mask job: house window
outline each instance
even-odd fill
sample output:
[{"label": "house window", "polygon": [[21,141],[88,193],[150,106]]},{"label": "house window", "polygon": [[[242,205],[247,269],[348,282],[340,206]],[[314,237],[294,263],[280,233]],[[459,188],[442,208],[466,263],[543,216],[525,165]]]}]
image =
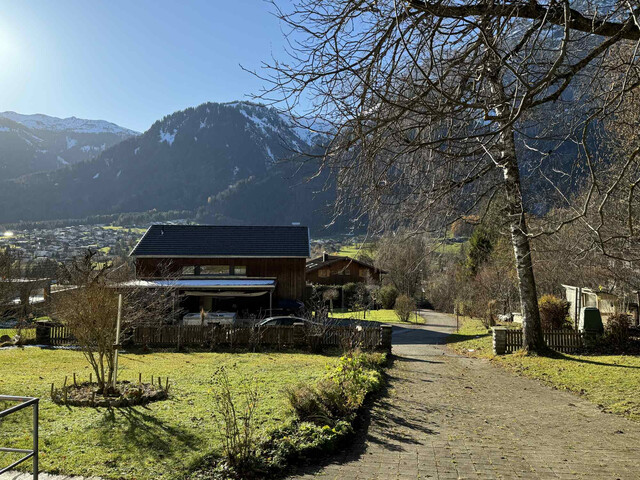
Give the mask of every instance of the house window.
[{"label": "house window", "polygon": [[183,266],[181,271],[182,275],[195,275],[196,273],[196,267],[194,266]]},{"label": "house window", "polygon": [[330,276],[330,273],[328,269],[320,269],[318,273],[318,276],[322,278],[326,278]]},{"label": "house window", "polygon": [[343,275],[347,275],[346,276],[350,275],[350,271],[349,269],[345,269],[344,271],[343,269]]},{"label": "house window", "polygon": [[222,276],[230,274],[230,267],[227,265],[206,265],[201,267],[200,272],[201,275],[211,275]]},{"label": "house window", "polygon": [[234,266],[233,269],[233,274],[236,275],[242,276],[246,276],[246,266]]},{"label": "house window", "polygon": [[365,268],[360,268],[359,271],[359,276],[363,278],[367,278],[369,275],[369,270]]}]

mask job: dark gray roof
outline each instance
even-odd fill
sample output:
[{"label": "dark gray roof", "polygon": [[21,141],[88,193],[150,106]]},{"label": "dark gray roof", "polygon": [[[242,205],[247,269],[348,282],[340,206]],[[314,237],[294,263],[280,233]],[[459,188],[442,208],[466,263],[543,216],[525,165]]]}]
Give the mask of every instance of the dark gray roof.
[{"label": "dark gray roof", "polygon": [[152,225],[129,255],[133,256],[169,257],[310,257],[308,228],[303,226],[225,226],[203,225]]},{"label": "dark gray roof", "polygon": [[316,270],[325,267],[342,260],[347,260],[351,262],[371,269],[380,272],[378,273],[386,274],[387,272],[376,267],[368,263],[348,256],[330,255],[325,254],[325,255],[309,260],[306,264],[306,271],[308,272]]}]

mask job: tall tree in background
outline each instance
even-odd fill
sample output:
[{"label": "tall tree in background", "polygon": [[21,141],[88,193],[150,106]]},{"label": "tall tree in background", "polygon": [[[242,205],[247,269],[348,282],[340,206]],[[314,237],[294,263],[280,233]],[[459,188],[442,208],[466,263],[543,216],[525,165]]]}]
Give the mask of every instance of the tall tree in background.
[{"label": "tall tree in background", "polygon": [[[284,104],[303,118],[319,118],[310,128],[329,133],[332,139],[321,166],[335,172],[338,184],[338,210],[359,207],[375,229],[410,224],[416,231],[440,228],[467,214],[482,215],[496,198],[504,198],[503,214],[508,224],[516,265],[523,321],[523,348],[530,351],[544,350],[530,244],[531,236],[550,234],[573,222],[588,223],[596,245],[603,250],[610,236],[617,235],[586,214],[594,202],[622,197],[627,191],[630,205],[637,192],[610,170],[611,159],[593,156],[594,139],[604,117],[611,116],[639,80],[635,43],[640,39],[637,17],[638,2],[590,1],[557,1],[337,0],[331,1],[299,0],[276,11],[288,30],[290,60],[269,65],[265,77],[272,86],[260,97]],[[535,203],[527,193],[542,188],[565,208],[566,215],[530,234],[526,211]],[[630,154],[625,172],[637,170],[637,156]],[[622,242],[632,241],[638,229],[630,228]],[[586,192],[578,203],[572,200],[577,187]],[[569,149],[569,164],[561,154]],[[620,195],[602,195],[610,189]]]}]

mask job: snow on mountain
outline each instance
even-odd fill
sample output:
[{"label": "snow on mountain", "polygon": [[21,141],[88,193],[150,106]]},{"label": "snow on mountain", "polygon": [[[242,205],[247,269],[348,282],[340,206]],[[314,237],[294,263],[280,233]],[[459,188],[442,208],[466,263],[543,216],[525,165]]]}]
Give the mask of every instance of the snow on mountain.
[{"label": "snow on mountain", "polygon": [[173,143],[178,129],[173,129],[172,133],[167,132],[162,129],[161,128],[159,134],[160,140],[158,140],[162,143],[163,142],[167,143],[170,147]]},{"label": "snow on mountain", "polygon": [[[232,104],[209,103],[172,113],[157,121],[143,134],[123,139],[111,133],[91,134],[67,130],[54,132],[33,129],[0,116],[0,126],[42,137],[44,144],[30,137],[36,147],[25,151],[20,165],[28,165],[27,160],[37,153],[37,173],[16,179],[16,175],[3,177],[8,180],[0,183],[0,203],[12,207],[0,210],[0,222],[60,218],[81,218],[89,214],[143,211],[153,209],[160,211],[187,209],[198,213],[205,222],[258,222],[275,223],[301,221],[311,225],[324,225],[328,221],[318,212],[331,202],[331,193],[314,194],[323,189],[325,178],[314,177],[314,184],[300,180],[316,172],[312,164],[295,162],[305,156],[301,152],[318,154],[322,151],[314,143],[315,133],[307,130],[273,108],[248,102],[236,102]],[[12,132],[0,133],[0,174],[2,174],[2,146],[10,143],[4,139],[13,134],[12,141],[20,147],[27,144]],[[48,171],[41,167],[47,159],[51,159]]]},{"label": "snow on mountain", "polygon": [[19,177],[28,174],[59,169],[89,160],[108,148],[136,135],[137,133],[109,122],[98,120],[86,120],[75,118],[62,119],[43,115],[25,115],[14,112],[2,112],[0,116],[0,181]]},{"label": "snow on mountain", "polygon": [[110,133],[123,137],[128,137],[140,134],[134,131],[103,120],[91,120],[76,118],[78,117],[61,118],[40,114],[33,114],[29,115],[21,114],[11,111],[0,112],[0,117],[8,119],[34,130],[54,131],[59,132],[66,131],[80,133]]}]

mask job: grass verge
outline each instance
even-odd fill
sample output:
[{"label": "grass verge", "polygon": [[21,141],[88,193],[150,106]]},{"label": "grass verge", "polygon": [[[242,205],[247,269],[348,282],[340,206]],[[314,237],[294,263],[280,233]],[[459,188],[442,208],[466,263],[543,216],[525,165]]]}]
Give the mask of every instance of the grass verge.
[{"label": "grass verge", "polygon": [[[226,366],[233,383],[237,384],[246,378],[255,378],[260,387],[261,399],[257,414],[258,432],[269,432],[290,424],[295,417],[285,393],[286,387],[300,382],[313,383],[324,375],[328,364],[333,365],[336,357],[298,353],[184,353],[162,352],[147,354],[125,354],[120,357],[121,379],[137,381],[139,371],[145,382],[152,376],[170,377],[170,399],[145,406],[120,409],[65,407],[56,405],[49,399],[51,382],[61,387],[66,375],[78,374],[79,381],[88,379],[89,372],[82,354],[76,351],[25,349],[0,350],[0,394],[37,396],[41,398],[40,431],[40,459],[42,472],[70,475],[98,476],[109,479],[134,478],[140,480],[182,478],[209,454],[221,451],[220,438],[212,417],[213,401],[209,392],[213,373],[217,367]],[[23,411],[3,420],[0,430],[0,445],[28,449],[31,424],[28,412]],[[0,454],[0,465],[7,465],[15,457],[9,454]]]},{"label": "grass verge", "polygon": [[381,309],[379,310],[366,310],[366,316],[364,311],[353,311],[341,312],[335,311],[332,317],[335,318],[350,318],[369,321],[375,321],[383,323],[406,324],[416,324],[414,323],[424,324],[424,319],[418,315],[416,320],[416,315],[412,313],[410,322],[402,322],[397,316],[394,310],[390,309]]},{"label": "grass verge", "polygon": [[640,422],[640,357],[625,355],[577,355],[555,354],[544,356],[514,354],[501,356],[492,356],[492,338],[490,332],[477,320],[465,319],[458,333],[448,336],[447,342],[452,349],[459,353],[481,358],[488,358],[493,363],[501,366],[517,374],[537,379],[553,387],[578,393],[599,406],[605,411],[623,415]]}]

